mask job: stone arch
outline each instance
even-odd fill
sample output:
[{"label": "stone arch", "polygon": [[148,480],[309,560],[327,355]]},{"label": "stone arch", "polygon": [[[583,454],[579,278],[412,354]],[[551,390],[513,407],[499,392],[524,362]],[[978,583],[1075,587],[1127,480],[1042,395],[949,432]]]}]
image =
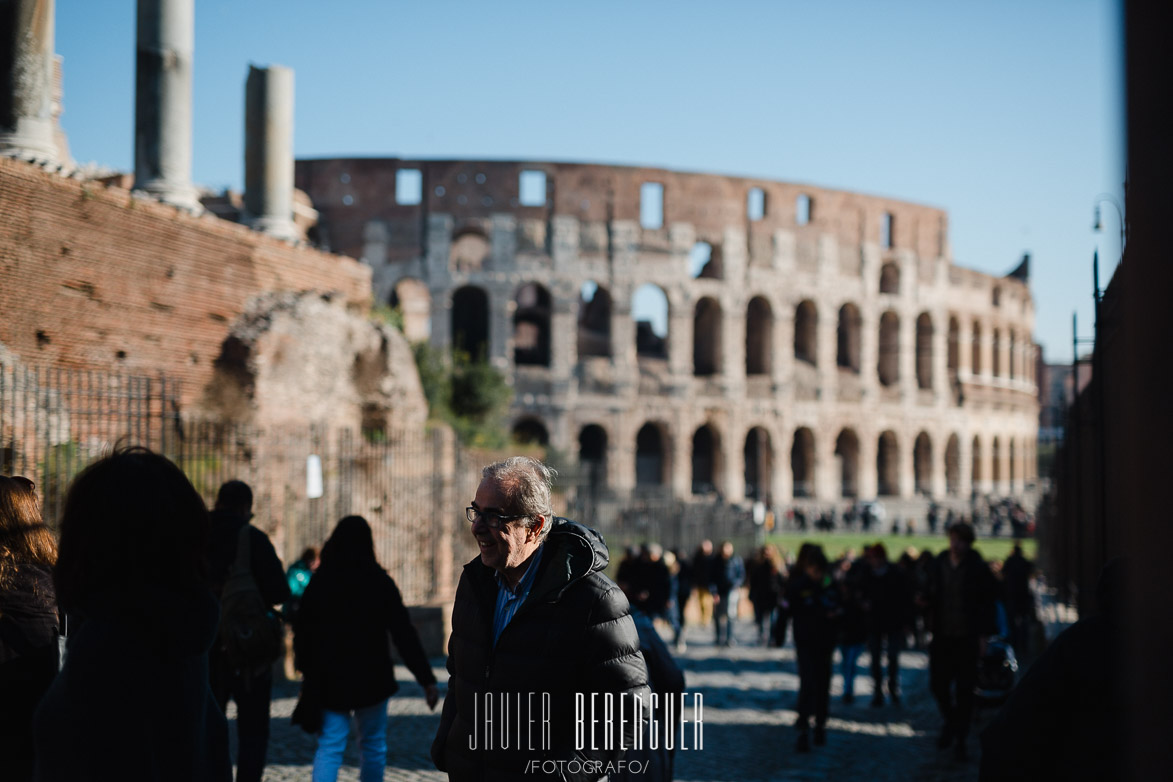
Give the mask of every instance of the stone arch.
[{"label": "stone arch", "polygon": [[397,280],[388,297],[389,306],[400,311],[403,324],[403,334],[408,341],[413,343],[427,340],[430,335],[431,317],[431,295],[428,286],[420,280],[408,277]]},{"label": "stone arch", "polygon": [[746,319],[746,376],[759,375],[770,375],[772,371],[772,339],[774,324],[772,309],[767,299],[761,296],[756,296],[749,302]]},{"label": "stone arch", "polygon": [[454,350],[464,352],[474,360],[487,360],[489,340],[489,302],[487,293],[481,288],[474,286],[463,286],[453,293],[451,314],[452,346]]},{"label": "stone arch", "polygon": [[931,316],[926,312],[919,314],[916,323],[916,374],[918,389],[930,390],[933,386],[933,344],[934,328]]},{"label": "stone arch", "polygon": [[991,375],[996,378],[1001,377],[1002,373],[1001,340],[1001,333],[999,328],[995,327],[992,331],[991,342]]},{"label": "stone arch", "polygon": [[877,370],[880,383],[885,386],[892,386],[898,384],[900,375],[899,364],[899,334],[900,326],[899,317],[895,311],[889,310],[881,315],[879,327],[879,354]]},{"label": "stone arch", "polygon": [[586,483],[594,492],[607,486],[607,456],[608,438],[607,431],[601,426],[597,424],[589,424],[581,428],[578,438],[579,448],[578,460],[579,468]]},{"label": "stone arch", "polygon": [[692,440],[691,467],[692,465],[691,488],[693,494],[702,495],[716,491],[718,495],[722,494],[721,478],[722,460],[720,433],[710,424],[704,424],[695,431]]},{"label": "stone arch", "polygon": [[551,330],[550,326],[551,314],[551,295],[545,287],[537,283],[527,283],[518,288],[514,298],[515,310],[513,318],[514,338],[514,362],[518,365],[550,366]]},{"label": "stone arch", "polygon": [[721,246],[702,241],[697,241],[690,252],[690,274],[695,279],[724,279],[724,273]]},{"label": "stone arch", "polygon": [[632,300],[632,315],[635,322],[635,330],[637,357],[666,359],[668,355],[668,346],[669,300],[663,289],[653,283],[645,283],[634,292]]},{"label": "stone arch", "polygon": [[449,250],[449,269],[456,273],[467,273],[480,271],[484,268],[486,260],[490,257],[491,247],[488,237],[481,229],[473,227],[467,227],[459,230],[453,235]]},{"label": "stone arch", "polygon": [[1001,454],[1000,439],[996,436],[992,439],[991,452],[992,459],[991,466],[991,477],[996,493],[1002,490],[1001,482],[1003,478],[1002,475]]},{"label": "stone arch", "polygon": [[1017,485],[1018,471],[1018,462],[1017,443],[1014,438],[1008,438],[1008,443],[1007,447],[1008,453],[1008,489],[1009,493],[1013,493]]},{"label": "stone arch", "polygon": [[744,448],[745,482],[745,496],[749,501],[766,501],[769,496],[773,475],[773,455],[771,439],[768,431],[759,426],[750,429],[746,436]]},{"label": "stone arch", "polygon": [[840,495],[845,498],[854,498],[859,496],[859,468],[860,446],[859,438],[855,431],[849,428],[845,428],[839,434],[836,441],[835,454],[839,463],[840,489]]},{"label": "stone arch", "polygon": [[948,323],[947,342],[947,370],[950,378],[956,379],[959,373],[960,361],[960,325],[958,319],[955,315],[950,315]]},{"label": "stone arch", "polygon": [[663,424],[648,422],[639,431],[636,438],[636,488],[662,487],[668,484],[669,458],[668,440]]},{"label": "stone arch", "polygon": [[958,436],[955,432],[948,437],[944,457],[946,493],[951,496],[958,496],[960,492],[961,467],[960,462],[960,441]]},{"label": "stone arch", "polygon": [[895,433],[889,430],[882,433],[878,439],[876,464],[877,476],[877,496],[899,496],[900,492],[899,446]]},{"label": "stone arch", "polygon": [[847,302],[840,308],[838,316],[837,341],[837,366],[858,374],[861,368],[861,328],[862,320],[859,308],[853,303]]},{"label": "stone arch", "polygon": [[980,483],[983,479],[982,464],[981,460],[982,456],[981,442],[979,436],[975,435],[972,441],[971,452],[971,483],[973,492],[978,492]]},{"label": "stone arch", "polygon": [[900,290],[901,274],[898,264],[890,261],[882,265],[880,273],[879,292],[886,294],[899,294]]},{"label": "stone arch", "polygon": [[549,434],[546,425],[538,418],[531,416],[526,416],[517,420],[512,427],[511,435],[514,442],[523,445],[534,445],[547,446],[549,442]]},{"label": "stone arch", "polygon": [[818,317],[816,305],[810,300],[804,300],[797,305],[795,312],[794,343],[794,355],[796,360],[815,365],[817,364],[817,335]]},{"label": "stone arch", "polygon": [[593,282],[584,283],[580,291],[577,327],[577,347],[579,356],[610,356],[612,352],[611,343],[611,326],[612,302],[610,294],[607,289]]},{"label": "stone arch", "polygon": [[795,431],[791,452],[791,462],[793,494],[795,498],[815,497],[815,475],[816,469],[815,440],[812,431],[805,426]]},{"label": "stone arch", "polygon": [[1014,380],[1017,375],[1016,334],[1013,328],[1008,329],[1008,350],[1007,375],[1010,380]]},{"label": "stone arch", "polygon": [[971,356],[971,374],[976,376],[982,373],[982,353],[981,348],[982,330],[982,326],[980,322],[975,320],[972,327]]},{"label": "stone arch", "polygon": [[932,441],[928,434],[923,431],[918,434],[914,443],[913,458],[914,488],[916,493],[927,496],[932,496]]},{"label": "stone arch", "polygon": [[697,376],[712,376],[720,373],[722,364],[722,315],[719,303],[711,297],[703,297],[698,302],[694,311],[693,350],[693,373]]}]

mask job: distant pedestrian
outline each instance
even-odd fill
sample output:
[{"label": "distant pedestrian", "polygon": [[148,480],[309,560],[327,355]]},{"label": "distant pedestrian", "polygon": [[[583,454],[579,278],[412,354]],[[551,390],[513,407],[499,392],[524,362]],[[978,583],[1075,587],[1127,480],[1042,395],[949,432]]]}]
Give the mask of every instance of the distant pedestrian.
[{"label": "distant pedestrian", "polygon": [[805,543],[800,552],[796,568],[787,586],[784,598],[784,608],[793,619],[795,644],[800,686],[798,698],[796,727],[798,731],[795,751],[806,752],[811,748],[810,721],[814,717],[814,746],[826,744],[826,725],[828,717],[832,659],[837,633],[837,625],[843,613],[838,590],[829,571],[829,564],[821,547]]},{"label": "distant pedestrian", "polygon": [[746,575],[743,560],[735,553],[733,544],[729,541],[723,541],[719,554],[710,561],[710,587],[713,595],[714,613],[715,643],[720,646],[729,646],[733,644],[732,623],[736,621],[740,588],[744,584]]},{"label": "distant pedestrian", "polygon": [[694,586],[698,602],[701,624],[706,625],[713,620],[713,594],[711,590],[712,572],[714,553],[712,540],[705,539],[699,546],[694,554],[692,561],[692,573]]},{"label": "distant pedestrian", "polygon": [[293,628],[296,622],[302,596],[319,564],[319,552],[316,546],[308,546],[301,555],[286,571],[286,578],[290,591],[290,598],[284,606],[283,615],[287,630],[285,638],[284,672],[287,680],[296,680],[296,662],[293,650]]},{"label": "distant pedestrian", "polygon": [[868,642],[871,661],[871,672],[874,684],[872,707],[884,706],[883,667],[885,649],[887,653],[888,671],[887,681],[889,698],[893,704],[899,704],[901,695],[900,680],[900,656],[906,634],[913,622],[913,596],[908,580],[903,570],[890,564],[883,543],[876,543],[867,550],[867,566],[863,574],[863,588],[867,609]]},{"label": "distant pedestrian", "polygon": [[763,646],[767,645],[771,638],[777,608],[781,597],[784,579],[782,562],[778,550],[772,545],[765,545],[759,549],[749,568],[749,599],[753,609],[758,642]]},{"label": "distant pedestrian", "polygon": [[1027,657],[1031,627],[1036,620],[1033,592],[1031,590],[1031,582],[1034,572],[1034,565],[1024,557],[1021,544],[1016,543],[1003,565],[1002,572],[1005,589],[1005,597],[1009,628],[1009,640],[1017,655],[1021,658]]},{"label": "distant pedestrian", "polygon": [[837,585],[840,591],[843,613],[839,629],[839,642],[841,657],[841,673],[843,681],[843,704],[851,705],[854,701],[855,677],[859,658],[864,650],[868,639],[867,617],[866,613],[867,601],[864,589],[864,575],[867,565],[862,559],[857,559],[848,553],[843,559],[836,574]]}]

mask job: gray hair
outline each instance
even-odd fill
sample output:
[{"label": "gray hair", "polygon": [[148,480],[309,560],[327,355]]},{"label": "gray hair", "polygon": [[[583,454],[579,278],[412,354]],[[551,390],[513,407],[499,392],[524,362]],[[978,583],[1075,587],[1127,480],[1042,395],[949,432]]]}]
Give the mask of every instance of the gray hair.
[{"label": "gray hair", "polygon": [[531,457],[515,456],[483,467],[482,477],[494,482],[505,499],[507,507],[501,509],[511,514],[523,515],[528,518],[527,526],[531,528],[536,524],[534,517],[541,515],[547,520],[539,534],[539,541],[544,541],[550,530],[554,516],[551,497],[552,486],[557,474],[556,470]]}]

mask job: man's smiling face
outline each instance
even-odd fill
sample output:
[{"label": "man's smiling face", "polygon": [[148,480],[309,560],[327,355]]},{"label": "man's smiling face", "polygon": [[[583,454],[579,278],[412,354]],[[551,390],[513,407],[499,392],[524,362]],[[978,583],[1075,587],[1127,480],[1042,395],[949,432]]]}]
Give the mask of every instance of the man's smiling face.
[{"label": "man's smiling face", "polygon": [[[482,563],[502,574],[511,585],[517,582],[514,576],[518,567],[523,564],[538,547],[537,528],[530,529],[525,526],[527,519],[518,519],[503,523],[500,529],[492,530],[480,519],[472,525],[472,532],[478,544]],[[516,511],[506,506],[507,501],[496,482],[485,478],[478,488],[473,505],[477,510],[513,516]]]}]

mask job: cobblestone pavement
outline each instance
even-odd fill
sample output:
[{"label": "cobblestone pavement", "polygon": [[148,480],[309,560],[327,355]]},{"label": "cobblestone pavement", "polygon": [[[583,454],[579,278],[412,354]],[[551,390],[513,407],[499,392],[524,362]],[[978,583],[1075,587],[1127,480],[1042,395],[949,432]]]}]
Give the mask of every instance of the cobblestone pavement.
[{"label": "cobblestone pavement", "polygon": [[[865,652],[857,678],[855,703],[849,707],[841,703],[842,682],[836,664],[827,745],[805,754],[794,753],[794,706],[798,685],[793,648],[769,649],[752,644],[752,627],[743,621],[734,633],[739,644],[731,648],[714,648],[710,629],[694,627],[687,632],[688,649],[677,658],[686,672],[688,691],[703,693],[703,749],[677,752],[676,779],[691,782],[724,782],[764,780],[864,779],[879,782],[960,782],[977,779],[979,746],[975,735],[993,714],[990,710],[979,713],[969,745],[971,760],[956,762],[949,751],[936,750],[935,741],[941,723],[928,689],[927,658],[923,652],[909,651],[902,655],[904,703],[899,707],[870,708],[871,685]],[[403,689],[391,699],[387,780],[445,780],[432,766],[428,751],[439,721],[439,710],[428,712],[421,689],[401,665],[397,671]],[[275,686],[267,781],[309,780],[316,740],[288,722],[296,701],[297,684],[282,683]],[[357,753],[352,735],[340,780],[357,780]],[[433,661],[442,692],[446,679],[441,660]],[[228,715],[235,734],[235,706],[230,706]]]}]

